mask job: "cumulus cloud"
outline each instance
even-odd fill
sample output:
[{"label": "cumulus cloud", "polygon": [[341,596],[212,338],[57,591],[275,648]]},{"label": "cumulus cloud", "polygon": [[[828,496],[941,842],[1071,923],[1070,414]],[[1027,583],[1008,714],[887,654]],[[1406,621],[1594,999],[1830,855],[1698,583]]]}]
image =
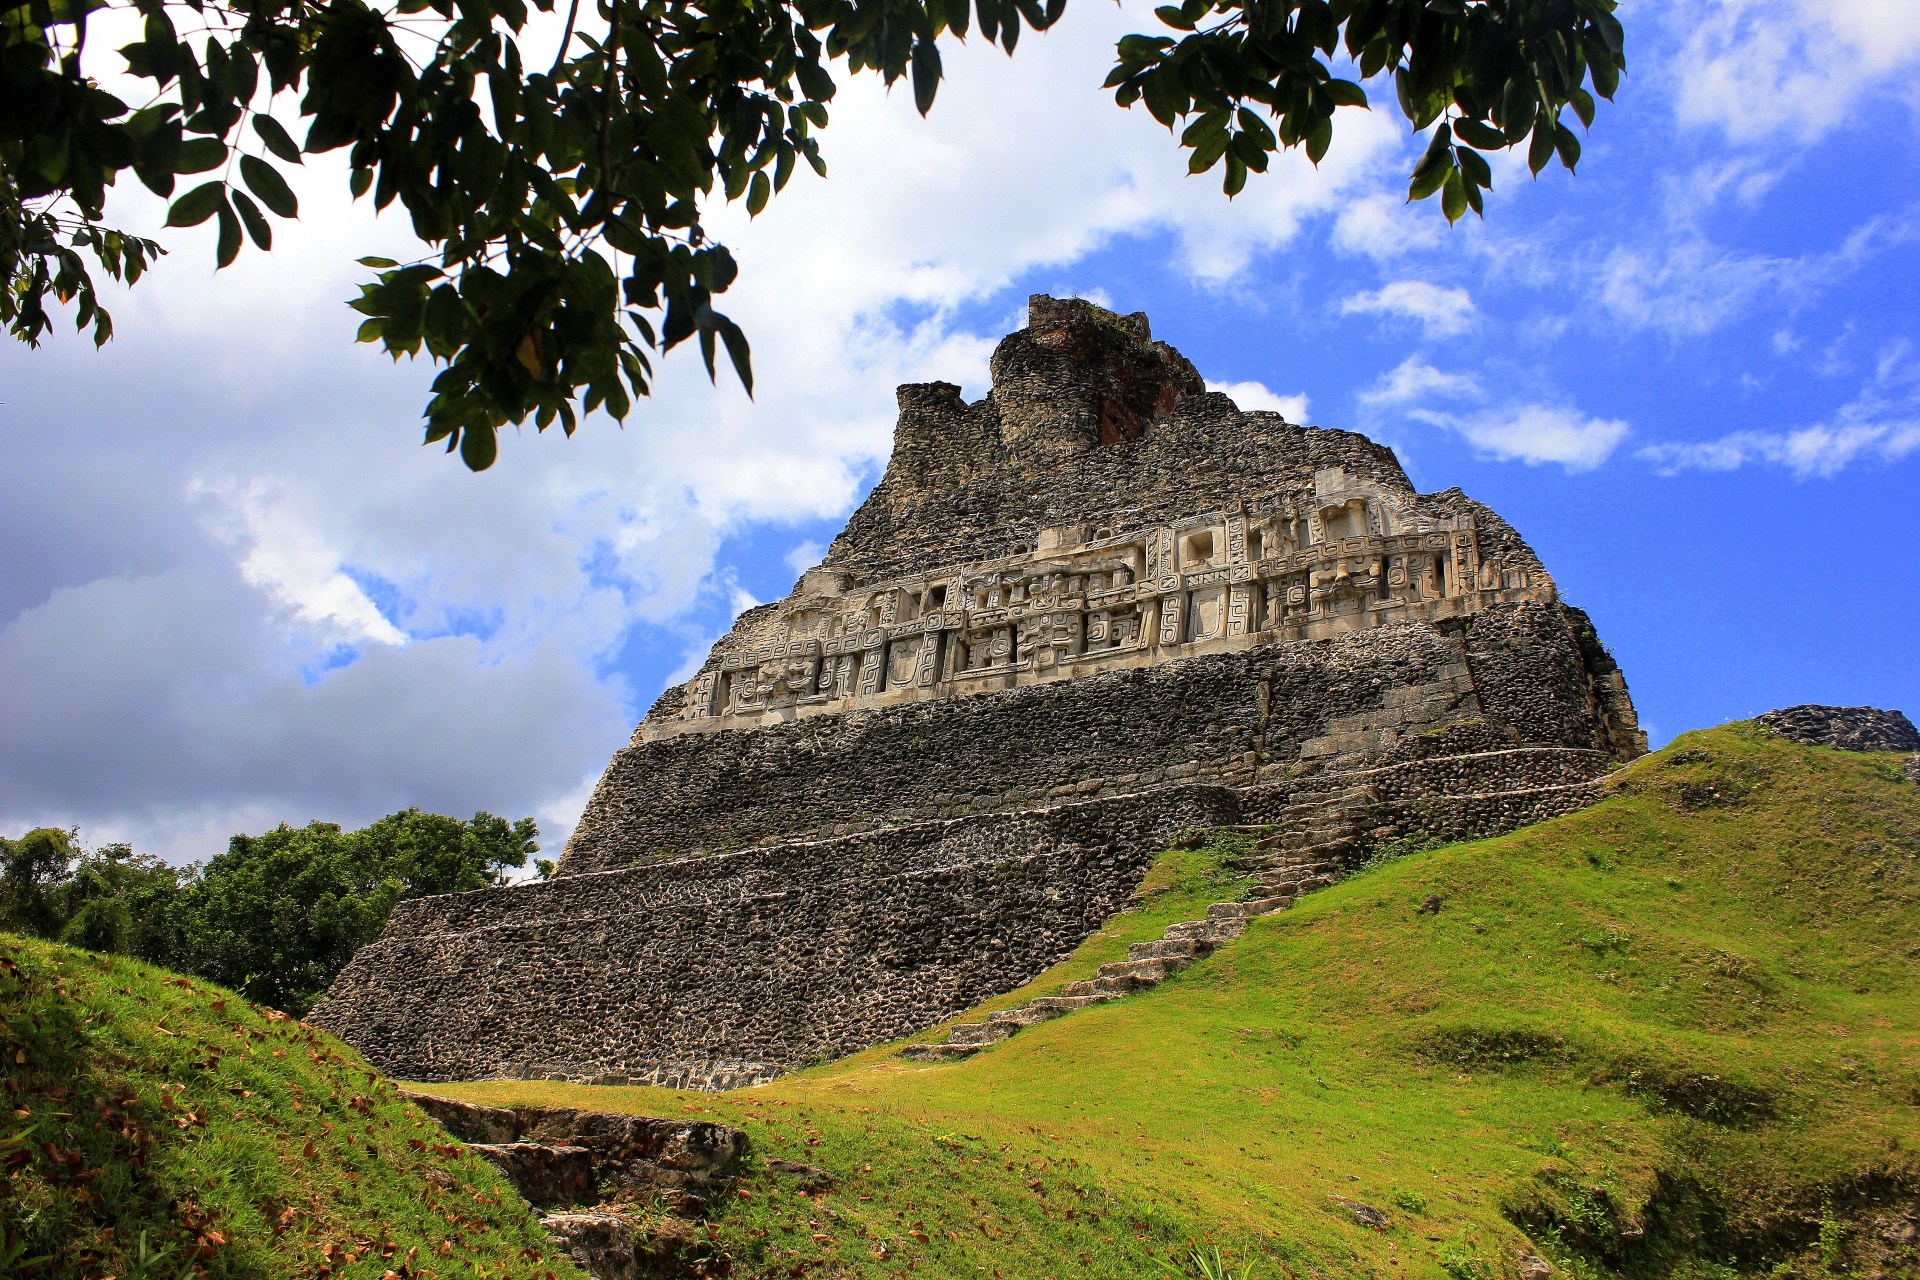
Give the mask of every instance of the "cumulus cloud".
[{"label": "cumulus cloud", "polygon": [[1830,478],[1857,465],[1892,465],[1920,451],[1920,370],[1914,366],[1911,344],[1903,340],[1891,343],[1879,358],[1871,382],[1829,420],[1789,430],[1739,430],[1707,441],[1658,443],[1639,450],[1637,456],[1653,464],[1659,474],[1670,475],[1689,470],[1728,472],[1756,464],[1789,470],[1797,479]]},{"label": "cumulus cloud", "polygon": [[793,547],[783,558],[784,563],[798,576],[819,564],[826,551],[825,545],[813,540],[805,540]]},{"label": "cumulus cloud", "polygon": [[[1371,416],[1397,410],[1407,419],[1446,430],[1464,439],[1480,454],[1494,460],[1563,465],[1570,473],[1593,469],[1608,460],[1631,430],[1625,421],[1596,418],[1561,405],[1513,401],[1486,406],[1488,397],[1479,378],[1468,373],[1449,373],[1411,356],[1358,394],[1359,403]],[[1457,407],[1435,407],[1436,402]]]},{"label": "cumulus cloud", "polygon": [[1342,314],[1373,314],[1404,318],[1418,323],[1428,338],[1452,336],[1472,328],[1478,317],[1468,290],[1462,288],[1441,286],[1418,280],[1398,280],[1374,291],[1355,294],[1344,299],[1339,307]]},{"label": "cumulus cloud", "polygon": [[1415,404],[1434,398],[1459,399],[1480,399],[1483,393],[1477,380],[1472,375],[1441,371],[1416,356],[1408,358],[1359,393],[1358,399],[1363,408],[1378,410]]},{"label": "cumulus cloud", "polygon": [[1208,381],[1206,385],[1209,391],[1225,394],[1243,411],[1270,411],[1280,414],[1285,421],[1298,425],[1306,423],[1309,401],[1307,394],[1279,395],[1257,381],[1247,381],[1226,383]]},{"label": "cumulus cloud", "polygon": [[[697,360],[676,352],[623,430],[597,417],[572,438],[510,431],[495,469],[478,477],[415,443],[431,367],[390,363],[352,344],[356,255],[413,256],[405,220],[347,203],[338,157],[317,157],[293,174],[304,217],[276,232],[276,252],[213,275],[211,227],[164,234],[171,254],[116,310],[120,336],[103,355],[64,339],[36,353],[0,350],[1,411],[0,560],[0,830],[69,821],[176,857],[207,856],[232,831],[315,817],[357,823],[404,804],[539,814],[555,844],[660,681],[683,678],[750,593],[715,566],[724,539],[753,523],[822,521],[844,513],[888,457],[896,383],[945,378],[980,393],[992,340],[955,322],[960,309],[1127,235],[1165,235],[1178,272],[1208,288],[1229,286],[1252,259],[1367,192],[1408,146],[1382,112],[1343,111],[1338,143],[1318,169],[1293,154],[1229,203],[1214,176],[1190,178],[1166,130],[1099,90],[1116,36],[1152,19],[1138,5],[1081,8],[1011,59],[978,43],[945,50],[949,78],[930,120],[868,75],[844,84],[825,143],[832,180],[803,175],[755,221],[736,205],[713,219],[743,267],[723,305],[754,340],[758,398],[708,384]],[[164,207],[123,183],[113,215],[134,230],[158,227]]]},{"label": "cumulus cloud", "polygon": [[1621,420],[1596,418],[1564,406],[1522,402],[1469,416],[1417,408],[1408,416],[1458,434],[1483,455],[1500,461],[1519,461],[1530,465],[1559,464],[1571,474],[1594,469],[1606,462],[1630,432],[1629,424]]},{"label": "cumulus cloud", "polygon": [[1363,255],[1382,261],[1401,257],[1413,251],[1431,248],[1441,242],[1444,225],[1432,218],[1430,206],[1383,195],[1370,195],[1347,202],[1335,220],[1332,244],[1343,253]]},{"label": "cumulus cloud", "polygon": [[1851,117],[1862,98],[1899,84],[1899,75],[1920,60],[1920,7],[1907,0],[1694,0],[1674,6],[1670,18],[1686,34],[1684,50],[1674,63],[1678,80],[1677,112],[1684,125],[1716,128],[1735,141],[1752,142],[1780,136],[1799,143],[1816,140]]},{"label": "cumulus cloud", "polygon": [[1831,248],[1789,257],[1742,252],[1717,245],[1699,230],[1693,213],[1677,211],[1667,218],[1655,249],[1639,244],[1615,247],[1604,258],[1598,272],[1598,297],[1613,317],[1634,326],[1658,331],[1676,340],[1706,336],[1766,305],[1802,306],[1888,251],[1920,240],[1920,211],[1910,209],[1869,217]]}]

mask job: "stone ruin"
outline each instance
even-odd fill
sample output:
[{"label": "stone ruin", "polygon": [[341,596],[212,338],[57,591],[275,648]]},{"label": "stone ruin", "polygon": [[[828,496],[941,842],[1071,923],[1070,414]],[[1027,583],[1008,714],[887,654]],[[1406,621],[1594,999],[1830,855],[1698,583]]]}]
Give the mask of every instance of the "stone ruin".
[{"label": "stone ruin", "polygon": [[693,679],[664,693],[605,771],[552,880],[401,903],[310,1015],[392,1076],[427,1081],[509,1076],[727,1089],[914,1033],[1034,978],[1121,911],[1157,855],[1182,834],[1312,811],[1349,862],[1387,841],[1427,843],[1495,834],[1592,803],[1603,774],[1646,750],[1624,679],[1583,612],[1563,604],[1543,563],[1506,522],[1456,489],[1416,494],[1391,450],[1353,433],[1292,425],[1273,412],[1243,412],[1149,330],[1147,318],[1035,295],[1027,324],[995,349],[990,394],[972,405],[947,383],[902,386],[893,455],[884,477],[788,599],[744,612]]},{"label": "stone ruin", "polygon": [[1843,707],[1805,704],[1767,712],[1755,718],[1756,723],[1793,742],[1859,752],[1920,752],[1920,732],[1902,712],[1865,706]]}]

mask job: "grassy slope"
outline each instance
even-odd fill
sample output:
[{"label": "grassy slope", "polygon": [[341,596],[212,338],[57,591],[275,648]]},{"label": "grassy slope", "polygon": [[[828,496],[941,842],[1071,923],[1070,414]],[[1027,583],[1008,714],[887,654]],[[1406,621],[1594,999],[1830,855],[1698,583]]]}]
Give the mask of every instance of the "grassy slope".
[{"label": "grassy slope", "polygon": [[[763,1153],[807,1160],[841,1175],[835,1192],[809,1201],[768,1181],[726,1209],[713,1234],[739,1275],[1140,1276],[1204,1239],[1274,1275],[1512,1276],[1517,1252],[1537,1247],[1573,1274],[1914,1273],[1913,1251],[1877,1263],[1876,1204],[1920,1189],[1920,1003],[1915,1000],[1920,935],[1920,789],[1900,779],[1891,758],[1801,748],[1734,726],[1690,735],[1616,775],[1618,795],[1586,811],[1498,839],[1410,856],[1321,892],[1150,993],[1033,1028],[963,1063],[909,1065],[877,1049],[755,1089],[723,1096],[501,1082],[437,1088],[471,1099],[709,1115],[747,1127]],[[1051,987],[1222,894],[1204,850],[1162,868],[1170,887],[1034,987]],[[1364,1228],[1334,1195],[1386,1210],[1384,1230]],[[1416,910],[1431,893],[1444,898],[1438,915]]]},{"label": "grassy slope", "polygon": [[334,1276],[579,1277],[569,1262],[543,1255],[552,1245],[515,1192],[487,1164],[455,1145],[340,1043],[222,990],[138,963],[0,934],[0,1232],[0,1276],[144,1278]]}]

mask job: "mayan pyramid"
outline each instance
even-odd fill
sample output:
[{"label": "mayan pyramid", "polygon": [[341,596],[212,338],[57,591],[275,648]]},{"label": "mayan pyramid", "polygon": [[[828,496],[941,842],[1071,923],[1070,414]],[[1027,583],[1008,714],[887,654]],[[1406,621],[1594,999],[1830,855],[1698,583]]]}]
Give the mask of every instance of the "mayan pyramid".
[{"label": "mayan pyramid", "polygon": [[1430,842],[1492,834],[1592,803],[1602,774],[1646,750],[1624,680],[1583,613],[1563,603],[1544,564],[1506,522],[1456,489],[1418,495],[1391,450],[1355,433],[1297,426],[1270,412],[1242,412],[1149,330],[1147,318],[1035,295],[1026,327],[1002,340],[991,359],[992,392],[972,405],[949,383],[901,386],[894,450],[884,478],[786,599],[745,612],[692,679],[665,692],[603,774],[553,880],[400,903],[382,937],[359,953],[312,1016],[393,1076],[430,1081],[503,1076],[728,1088],[919,1031],[1033,978],[1120,911],[1158,853],[1183,834],[1309,814],[1349,864],[1387,842]]}]

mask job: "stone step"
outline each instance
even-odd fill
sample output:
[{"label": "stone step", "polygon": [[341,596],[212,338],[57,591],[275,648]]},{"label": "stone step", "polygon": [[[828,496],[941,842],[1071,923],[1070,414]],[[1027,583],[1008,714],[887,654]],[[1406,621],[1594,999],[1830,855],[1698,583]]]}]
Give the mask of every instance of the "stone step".
[{"label": "stone step", "polygon": [[1020,1027],[1016,1024],[991,1020],[981,1023],[962,1023],[951,1028],[948,1039],[949,1044],[981,1046],[998,1042],[1014,1034]]},{"label": "stone step", "polygon": [[1255,857],[1238,860],[1234,865],[1237,870],[1262,873],[1287,871],[1305,874],[1312,874],[1336,868],[1339,864],[1332,859],[1287,856],[1283,857]]},{"label": "stone step", "polygon": [[1245,927],[1244,920],[1218,920],[1209,918],[1205,920],[1181,922],[1169,926],[1163,933],[1163,939],[1167,940],[1193,938],[1206,940],[1215,944],[1233,940],[1241,935]]},{"label": "stone step", "polygon": [[989,1022],[994,1025],[1008,1027],[1015,1030],[1059,1017],[1070,1010],[1037,1005],[1031,1002],[1013,1009],[1002,1010],[990,1015]]},{"label": "stone step", "polygon": [[1290,896],[1275,896],[1248,901],[1212,904],[1209,908],[1209,918],[1213,920],[1242,920],[1265,915],[1285,909],[1293,904],[1294,898]]},{"label": "stone step", "polygon": [[1160,940],[1131,944],[1128,952],[1130,960],[1146,960],[1168,958],[1180,958],[1193,959],[1205,955],[1213,949],[1213,944],[1207,940],[1195,938],[1167,938],[1163,936]]},{"label": "stone step", "polygon": [[976,1053],[981,1046],[973,1044],[935,1043],[929,1044],[910,1045],[900,1050],[898,1056],[909,1059],[927,1061],[946,1061],[964,1058]]},{"label": "stone step", "polygon": [[1256,876],[1253,882],[1254,888],[1266,896],[1298,896],[1316,891],[1333,883],[1335,878],[1328,874],[1300,877],[1288,875]]},{"label": "stone step", "polygon": [[1365,825],[1365,821],[1357,820],[1352,822],[1328,823],[1282,831],[1255,843],[1256,850],[1262,852],[1285,852],[1301,850],[1345,838],[1352,838],[1360,834]]},{"label": "stone step", "polygon": [[1052,997],[1040,997],[1030,1001],[1027,1007],[1051,1009],[1064,1013],[1104,1002],[1109,997],[1099,996],[1054,996]]},{"label": "stone step", "polygon": [[1071,996],[1101,996],[1112,997],[1132,994],[1157,984],[1159,979],[1133,976],[1109,976],[1069,983],[1062,988],[1064,994]]},{"label": "stone step", "polygon": [[1191,957],[1166,957],[1112,962],[1100,965],[1095,976],[1099,978],[1131,978],[1153,983],[1161,980],[1191,963]]}]

